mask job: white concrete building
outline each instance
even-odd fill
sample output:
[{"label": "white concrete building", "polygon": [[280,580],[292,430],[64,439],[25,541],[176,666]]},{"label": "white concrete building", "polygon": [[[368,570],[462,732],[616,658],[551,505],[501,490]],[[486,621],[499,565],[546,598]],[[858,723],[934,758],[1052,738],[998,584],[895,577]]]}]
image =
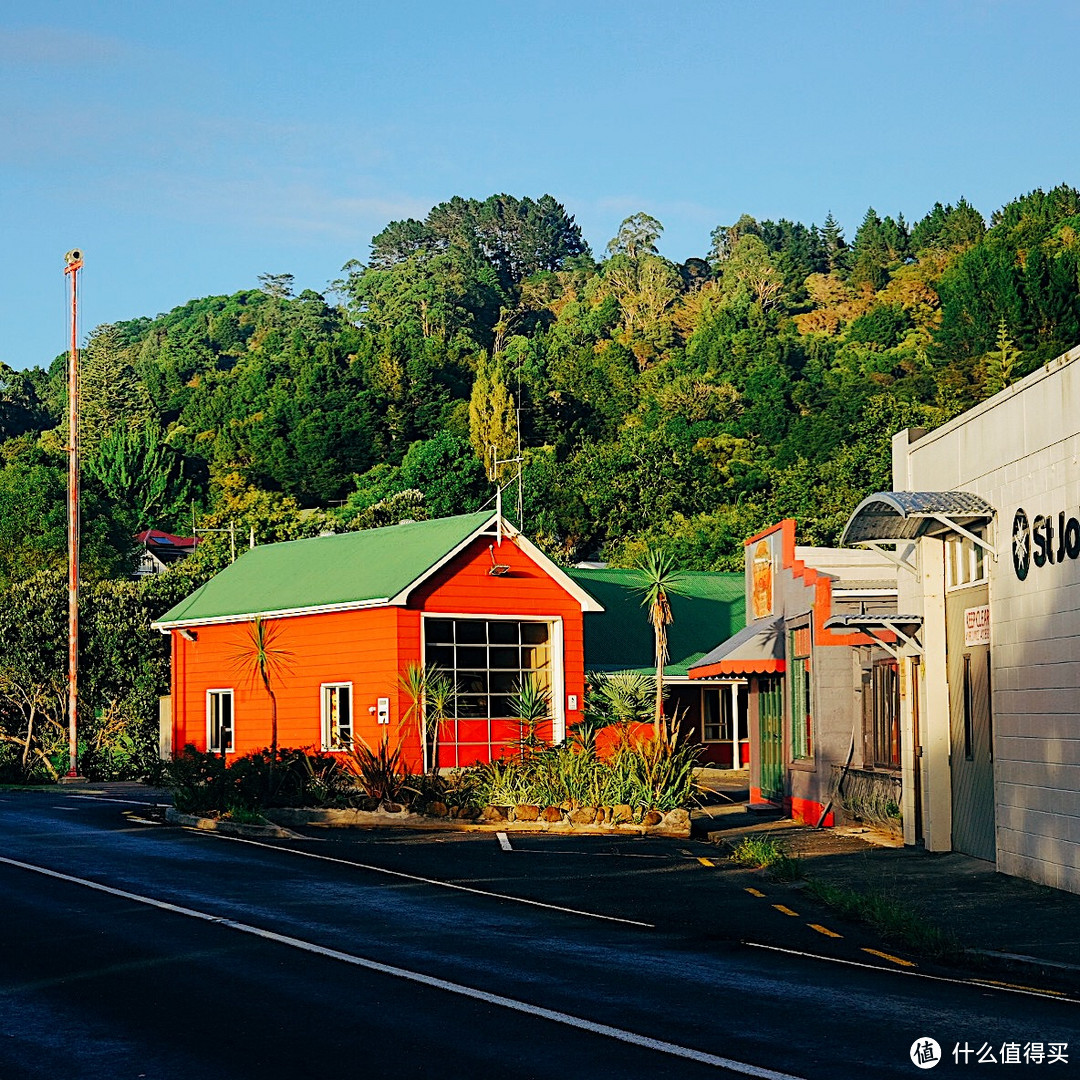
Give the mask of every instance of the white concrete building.
[{"label": "white concrete building", "polygon": [[902,431],[893,438],[893,491],[870,496],[851,516],[842,542],[875,547],[899,559],[898,610],[911,616],[900,675],[903,728],[904,840],[935,850],[956,850],[995,862],[1000,871],[1080,893],[1080,350],[1079,346],[939,429]]}]

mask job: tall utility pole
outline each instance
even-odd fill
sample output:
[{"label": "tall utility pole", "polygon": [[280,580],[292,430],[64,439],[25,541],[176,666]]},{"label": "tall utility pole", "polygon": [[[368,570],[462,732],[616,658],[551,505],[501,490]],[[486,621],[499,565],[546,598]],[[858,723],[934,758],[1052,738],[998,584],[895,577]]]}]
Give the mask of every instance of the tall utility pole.
[{"label": "tall utility pole", "polygon": [[68,501],[69,606],[68,660],[68,702],[69,770],[65,779],[72,780],[79,778],[77,738],[78,638],[78,602],[80,523],[78,440],[79,396],[77,329],[77,275],[83,264],[82,251],[74,248],[65,255],[65,275],[71,275],[71,334],[68,376],[68,444],[69,466]]}]

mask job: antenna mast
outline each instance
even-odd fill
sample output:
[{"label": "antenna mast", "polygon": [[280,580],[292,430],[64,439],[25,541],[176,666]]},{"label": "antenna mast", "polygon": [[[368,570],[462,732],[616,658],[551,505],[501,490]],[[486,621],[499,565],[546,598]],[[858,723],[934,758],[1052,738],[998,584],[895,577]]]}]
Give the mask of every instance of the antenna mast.
[{"label": "antenna mast", "polygon": [[83,266],[82,251],[73,249],[65,254],[65,274],[71,277],[71,335],[68,377],[68,444],[69,466],[68,497],[69,611],[68,654],[68,703],[69,769],[65,780],[79,780],[77,732],[78,666],[79,661],[78,640],[79,621],[78,608],[80,526],[79,477],[79,396],[77,328],[77,273]]}]

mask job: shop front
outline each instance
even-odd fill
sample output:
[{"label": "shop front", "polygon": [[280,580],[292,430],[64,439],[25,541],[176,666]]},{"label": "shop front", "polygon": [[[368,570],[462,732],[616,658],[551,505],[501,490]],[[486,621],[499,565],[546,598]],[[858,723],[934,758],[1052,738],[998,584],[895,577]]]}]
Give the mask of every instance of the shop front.
[{"label": "shop front", "polygon": [[899,564],[899,606],[919,618],[918,628],[898,648],[901,742],[907,746],[903,803],[906,842],[923,839],[929,850],[956,850],[995,863],[999,871],[1080,893],[1080,348],[1076,348],[939,429],[902,431],[893,437],[893,491],[877,493],[864,500],[849,520],[843,542],[876,549]]}]

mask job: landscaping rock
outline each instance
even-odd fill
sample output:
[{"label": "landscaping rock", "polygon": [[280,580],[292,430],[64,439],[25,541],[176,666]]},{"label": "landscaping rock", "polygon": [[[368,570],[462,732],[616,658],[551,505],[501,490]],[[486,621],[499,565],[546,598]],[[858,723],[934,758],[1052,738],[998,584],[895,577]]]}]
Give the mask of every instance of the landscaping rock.
[{"label": "landscaping rock", "polygon": [[679,808],[669,811],[665,816],[665,821],[668,826],[679,829],[689,829],[690,823],[690,813],[685,809]]},{"label": "landscaping rock", "polygon": [[544,822],[552,824],[561,822],[563,817],[563,812],[560,807],[550,806],[543,810],[541,818]]},{"label": "landscaping rock", "polygon": [[435,817],[447,817],[449,813],[448,808],[445,803],[437,801],[428,805],[426,812],[429,815]]},{"label": "landscaping rock", "polygon": [[393,814],[399,814],[405,812],[405,807],[395,802],[388,801],[382,803],[380,808],[384,813]]},{"label": "landscaping rock", "polygon": [[595,822],[597,812],[595,808],[591,807],[583,807],[571,811],[569,815],[570,822],[575,825],[589,825]]},{"label": "landscaping rock", "polygon": [[633,809],[627,804],[616,804],[611,807],[611,821],[616,824],[630,822],[633,817]]},{"label": "landscaping rock", "polygon": [[540,809],[538,806],[529,804],[518,804],[515,809],[515,819],[519,821],[528,822],[534,822],[538,820],[540,816]]},{"label": "landscaping rock", "polygon": [[642,820],[642,824],[647,827],[654,827],[661,824],[664,820],[664,816],[661,812],[654,810],[650,810],[643,815]]},{"label": "landscaping rock", "polygon": [[508,819],[507,809],[501,807],[488,805],[482,809],[481,816],[481,820],[485,822],[502,822]]}]

